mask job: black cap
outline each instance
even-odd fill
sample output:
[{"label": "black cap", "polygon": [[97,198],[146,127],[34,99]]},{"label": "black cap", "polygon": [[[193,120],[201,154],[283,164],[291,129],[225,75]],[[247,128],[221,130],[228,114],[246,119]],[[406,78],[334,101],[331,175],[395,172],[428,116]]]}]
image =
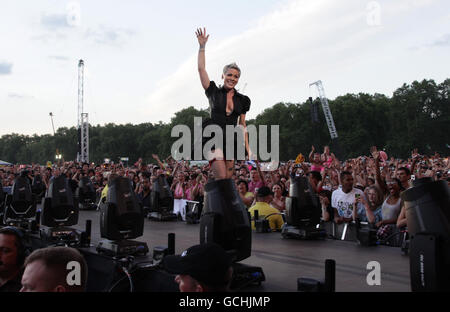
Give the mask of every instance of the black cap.
[{"label": "black cap", "polygon": [[190,247],[180,255],[171,255],[164,257],[162,264],[167,271],[173,274],[189,275],[198,281],[206,284],[207,285],[223,285],[228,282],[226,279],[227,273],[231,265],[231,256],[220,246],[214,243],[207,243]]},{"label": "black cap", "polygon": [[264,197],[269,195],[273,195],[273,192],[271,191],[269,187],[265,186],[264,186],[260,188],[259,188],[257,192],[257,196],[262,197]]}]

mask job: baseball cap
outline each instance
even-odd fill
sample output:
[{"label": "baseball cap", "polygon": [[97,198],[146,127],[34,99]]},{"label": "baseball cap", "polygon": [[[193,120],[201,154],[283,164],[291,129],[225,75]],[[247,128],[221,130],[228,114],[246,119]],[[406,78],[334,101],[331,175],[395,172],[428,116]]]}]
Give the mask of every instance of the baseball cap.
[{"label": "baseball cap", "polygon": [[181,255],[171,255],[164,257],[162,264],[165,269],[170,273],[175,274],[189,275],[198,281],[210,285],[222,285],[227,283],[226,275],[231,265],[231,257],[220,245],[213,243],[207,243],[193,246],[184,251]]},{"label": "baseball cap", "polygon": [[262,197],[264,197],[269,195],[273,195],[273,192],[271,191],[269,187],[265,186],[264,186],[260,188],[259,188],[257,192],[257,196]]}]

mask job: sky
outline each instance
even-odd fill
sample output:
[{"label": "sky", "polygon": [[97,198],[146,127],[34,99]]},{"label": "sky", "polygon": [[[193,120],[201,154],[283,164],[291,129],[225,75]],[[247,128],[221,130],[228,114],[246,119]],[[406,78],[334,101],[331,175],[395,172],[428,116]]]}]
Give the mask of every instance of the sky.
[{"label": "sky", "polygon": [[78,61],[84,59],[84,112],[88,114],[91,125],[170,122],[174,113],[190,106],[203,110],[209,106],[197,72],[198,43],[194,31],[199,27],[205,27],[210,36],[206,48],[206,68],[210,78],[220,84],[223,65],[236,61],[242,72],[237,89],[250,97],[252,103],[246,119],[254,118],[266,109],[279,102],[301,103],[318,92],[308,84],[322,80],[327,98],[332,99],[348,93],[380,93],[390,96],[399,87],[414,80],[433,79],[438,83],[450,77],[450,0],[386,0],[374,1],[352,0],[244,0],[210,1],[96,0],[83,1],[47,0],[0,0],[0,104],[1,110],[0,135],[15,133],[30,135],[53,133],[50,115],[52,111],[55,128],[76,126],[78,119]]}]

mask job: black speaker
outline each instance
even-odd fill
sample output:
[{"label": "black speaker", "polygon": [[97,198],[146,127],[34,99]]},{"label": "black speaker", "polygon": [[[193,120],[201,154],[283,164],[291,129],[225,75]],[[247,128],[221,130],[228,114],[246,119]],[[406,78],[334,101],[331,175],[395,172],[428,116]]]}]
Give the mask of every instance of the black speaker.
[{"label": "black speaker", "polygon": [[79,209],[74,203],[72,191],[69,184],[69,181],[66,176],[60,174],[60,176],[51,178],[46,197],[42,201],[41,225],[49,227],[68,226],[76,225],[78,223]]},{"label": "black speaker", "polygon": [[224,180],[210,181],[205,186],[205,190],[203,211],[200,221],[200,243],[216,243],[233,255],[233,260],[237,262],[247,258],[251,255],[251,228],[249,214],[239,195],[236,190],[234,180],[230,179],[222,179]]},{"label": "black speaker", "polygon": [[124,177],[117,177],[111,181],[108,190],[106,201],[100,204],[100,227],[101,237],[113,240],[133,239],[143,235],[144,223],[144,219],[143,208],[139,203],[133,190],[131,180]]},{"label": "black speaker", "polygon": [[31,186],[28,177],[22,176],[18,176],[14,181],[11,191],[11,194],[6,195],[5,204],[4,223],[6,224],[10,222],[21,220],[30,219],[34,217],[36,213],[36,201],[35,196],[32,192]]},{"label": "black speaker", "polygon": [[286,224],[294,226],[309,225],[314,227],[316,225],[320,223],[321,210],[317,194],[316,195],[310,184],[307,177],[291,177],[290,189],[289,190],[289,195],[286,199]]},{"label": "black speaker", "polygon": [[446,181],[438,181],[434,182],[429,178],[423,178],[414,181],[414,186],[401,194],[406,209],[407,227],[410,238],[410,265],[411,285],[412,291],[450,291],[450,189]]}]

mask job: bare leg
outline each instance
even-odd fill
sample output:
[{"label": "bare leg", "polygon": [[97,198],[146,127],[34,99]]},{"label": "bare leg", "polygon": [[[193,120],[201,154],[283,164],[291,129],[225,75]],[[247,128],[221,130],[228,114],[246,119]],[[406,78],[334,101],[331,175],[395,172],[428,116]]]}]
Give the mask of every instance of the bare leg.
[{"label": "bare leg", "polygon": [[216,149],[215,151],[208,154],[208,160],[210,160],[215,159],[211,165],[211,171],[213,172],[214,180],[219,180],[226,179],[227,177],[227,171],[226,162],[223,158],[223,153],[220,149]]},{"label": "bare leg", "polygon": [[214,178],[215,180],[219,180],[226,179],[227,177],[227,175],[226,164],[224,160],[217,160],[213,162],[211,166],[211,170],[213,171]]}]

